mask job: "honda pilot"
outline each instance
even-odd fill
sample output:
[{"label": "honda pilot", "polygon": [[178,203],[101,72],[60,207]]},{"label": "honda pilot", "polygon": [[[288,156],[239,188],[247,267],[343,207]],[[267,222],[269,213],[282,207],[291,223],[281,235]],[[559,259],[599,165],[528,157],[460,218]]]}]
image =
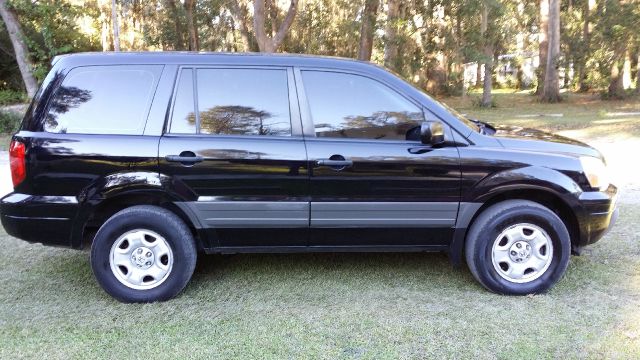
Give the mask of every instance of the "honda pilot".
[{"label": "honda pilot", "polygon": [[366,62],[314,56],[204,53],[87,53],[57,57],[10,144],[10,165],[14,191],[0,199],[1,221],[8,234],[23,240],[78,249],[90,247],[91,266],[98,283],[109,294],[122,302],[147,302],[168,300],[181,292],[192,276],[198,254],[325,252],[447,252],[454,266],[466,262],[473,276],[488,290],[501,294],[543,293],[558,281],[566,271],[571,254],[599,240],[616,220],[616,187],[608,182],[605,160],[600,152],[578,141],[532,129],[492,125],[459,114],[384,69]]}]

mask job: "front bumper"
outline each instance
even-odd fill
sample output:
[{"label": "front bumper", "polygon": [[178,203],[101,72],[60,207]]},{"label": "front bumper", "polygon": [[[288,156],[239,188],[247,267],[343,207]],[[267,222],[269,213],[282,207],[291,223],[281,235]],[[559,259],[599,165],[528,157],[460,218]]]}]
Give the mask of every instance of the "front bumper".
[{"label": "front bumper", "polygon": [[78,208],[78,203],[76,197],[64,196],[40,196],[17,193],[11,193],[0,199],[0,217],[2,225],[8,234],[17,238],[30,242],[37,242],[46,245],[70,247],[73,224]]},{"label": "front bumper", "polygon": [[607,190],[598,192],[584,192],[579,197],[579,202],[581,210],[578,217],[578,222],[580,233],[580,239],[576,245],[580,247],[594,243],[601,239],[614,225],[618,216],[617,200],[618,192],[617,187],[610,185]]}]

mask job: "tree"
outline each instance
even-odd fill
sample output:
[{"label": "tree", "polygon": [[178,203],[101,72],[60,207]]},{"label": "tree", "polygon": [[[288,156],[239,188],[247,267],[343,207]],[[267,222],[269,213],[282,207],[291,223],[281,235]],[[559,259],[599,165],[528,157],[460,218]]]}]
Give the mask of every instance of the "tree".
[{"label": "tree", "polygon": [[483,52],[484,56],[484,71],[483,90],[482,99],[480,105],[483,107],[492,107],[492,93],[491,95],[492,87],[493,65],[493,48],[492,43],[487,34],[489,18],[489,6],[485,0],[482,6],[481,21],[481,33],[484,44]]},{"label": "tree", "polygon": [[548,32],[549,10],[549,0],[539,0],[539,30],[538,34],[539,44],[539,65],[537,69],[537,77],[538,81],[537,83],[536,94],[541,94],[543,89],[546,72],[546,64],[548,55]]},{"label": "tree", "polygon": [[29,53],[21,27],[16,14],[12,9],[8,7],[5,0],[0,0],[0,14],[9,34],[10,39],[13,46],[16,61],[18,65],[27,93],[29,97],[33,97],[37,91],[38,85],[32,71],[33,67],[29,58]]},{"label": "tree", "polygon": [[580,63],[578,66],[578,91],[583,92],[587,91],[589,87],[587,83],[587,67],[586,63],[589,55],[589,50],[591,46],[591,36],[592,26],[590,21],[592,12],[595,7],[595,0],[585,0],[582,9],[582,19],[583,23],[582,34],[582,52],[580,55]]},{"label": "tree", "polygon": [[388,8],[384,39],[384,67],[398,71],[396,63],[398,55],[398,27],[400,19],[400,0],[388,0],[387,3]]},{"label": "tree", "polygon": [[360,38],[358,55],[358,59],[361,60],[370,61],[372,53],[373,43],[373,39],[375,28],[377,13],[379,4],[379,0],[365,0],[364,8],[362,14],[360,33]]},{"label": "tree", "polygon": [[235,23],[239,24],[239,29],[244,45],[244,51],[259,51],[256,40],[251,31],[249,25],[250,21],[247,7],[239,1],[233,0],[229,0],[228,3],[229,10]]},{"label": "tree", "polygon": [[547,56],[545,69],[544,84],[543,90],[541,96],[541,101],[554,103],[561,101],[560,93],[560,89],[558,69],[558,63],[560,52],[560,0],[549,0],[549,16],[547,32],[548,46]]},{"label": "tree", "polygon": [[[266,13],[265,0],[254,0],[254,29],[260,52],[266,52],[271,53],[276,51],[280,46],[284,40],[294,20],[296,13],[298,4],[298,0],[291,0],[286,16],[278,28],[276,25],[277,7],[274,0],[269,0],[269,14]],[[267,35],[265,28],[266,16],[270,16],[272,31],[271,36]]]},{"label": "tree", "polygon": [[113,30],[113,35],[114,51],[120,51],[120,42],[119,31],[118,16],[116,0],[112,0],[111,3],[112,24]]},{"label": "tree", "polygon": [[184,0],[184,6],[186,15],[188,31],[189,31],[189,50],[194,51],[199,51],[199,42],[197,28],[194,17],[194,8],[195,0]]},{"label": "tree", "polygon": [[636,87],[635,92],[638,94],[640,94],[640,47],[638,47],[637,63],[636,68]]}]

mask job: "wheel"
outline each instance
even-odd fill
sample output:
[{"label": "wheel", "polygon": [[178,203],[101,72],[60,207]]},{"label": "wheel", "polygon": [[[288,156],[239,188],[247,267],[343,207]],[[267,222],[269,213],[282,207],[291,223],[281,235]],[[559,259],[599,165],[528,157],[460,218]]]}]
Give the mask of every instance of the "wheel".
[{"label": "wheel", "polygon": [[569,233],[561,219],[549,209],[535,202],[523,200],[508,200],[491,206],[482,212],[474,222],[468,232],[465,244],[465,257],[470,270],[475,278],[486,288],[499,294],[520,295],[545,292],[561,278],[567,269],[571,250]]},{"label": "wheel", "polygon": [[168,300],[182,291],[192,276],[196,264],[197,252],[191,231],[181,219],[173,213],[165,209],[153,206],[135,206],[120,211],[107,220],[99,229],[94,239],[91,250],[91,264],[93,272],[100,286],[109,294],[121,302],[151,302]]}]

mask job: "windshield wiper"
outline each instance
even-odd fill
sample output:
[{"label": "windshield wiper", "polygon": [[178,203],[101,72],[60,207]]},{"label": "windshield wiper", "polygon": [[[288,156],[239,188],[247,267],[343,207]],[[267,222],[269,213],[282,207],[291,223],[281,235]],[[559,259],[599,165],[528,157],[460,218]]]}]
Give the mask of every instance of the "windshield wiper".
[{"label": "windshield wiper", "polygon": [[465,117],[470,121],[473,122],[477,127],[478,125],[479,133],[480,133],[484,135],[492,135],[497,131],[494,127],[487,123],[474,118],[469,117]]}]

